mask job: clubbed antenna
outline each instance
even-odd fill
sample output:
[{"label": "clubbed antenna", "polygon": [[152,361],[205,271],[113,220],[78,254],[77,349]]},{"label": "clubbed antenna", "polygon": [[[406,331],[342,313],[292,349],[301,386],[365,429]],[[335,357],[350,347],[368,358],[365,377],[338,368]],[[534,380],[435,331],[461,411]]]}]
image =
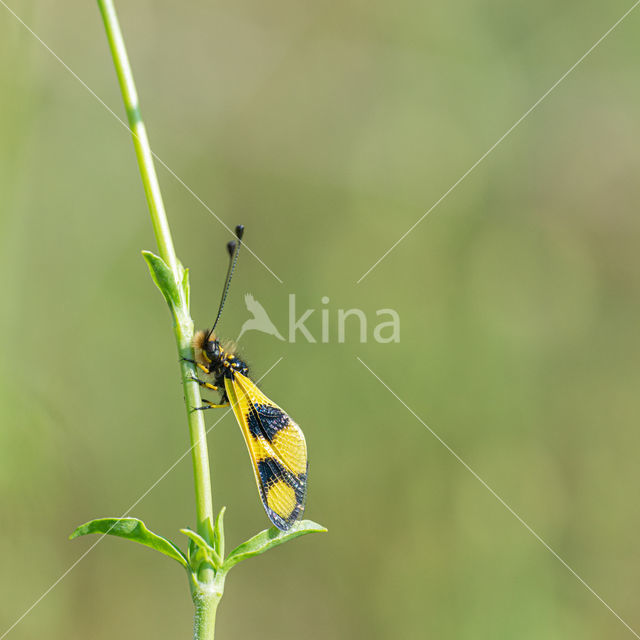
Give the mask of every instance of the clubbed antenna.
[{"label": "clubbed antenna", "polygon": [[237,241],[231,241],[227,243],[227,250],[229,254],[229,265],[223,289],[220,303],[216,318],[212,327],[207,334],[205,342],[208,341],[216,326],[220,318],[227,296],[232,278],[238,258],[239,252],[241,246],[244,229],[244,225],[236,225],[235,232]]}]

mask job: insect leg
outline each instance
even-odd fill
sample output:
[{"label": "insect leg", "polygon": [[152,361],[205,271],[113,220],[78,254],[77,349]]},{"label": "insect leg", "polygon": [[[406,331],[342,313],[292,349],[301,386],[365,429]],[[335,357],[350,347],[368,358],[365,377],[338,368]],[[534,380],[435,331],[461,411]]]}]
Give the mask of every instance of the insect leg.
[{"label": "insect leg", "polygon": [[196,377],[192,376],[191,376],[186,379],[198,383],[201,387],[205,387],[212,390],[216,391],[220,388],[216,386],[205,381],[203,381]]},{"label": "insect leg", "polygon": [[206,365],[191,359],[187,358],[181,358],[182,361],[188,362],[195,365],[199,368],[204,372],[210,375],[211,371]]},{"label": "insect leg", "polygon": [[207,403],[207,406],[203,406],[194,408],[194,410],[205,410],[218,408],[222,408],[230,406],[230,403],[218,404],[216,404],[210,401],[203,398],[203,402]]}]

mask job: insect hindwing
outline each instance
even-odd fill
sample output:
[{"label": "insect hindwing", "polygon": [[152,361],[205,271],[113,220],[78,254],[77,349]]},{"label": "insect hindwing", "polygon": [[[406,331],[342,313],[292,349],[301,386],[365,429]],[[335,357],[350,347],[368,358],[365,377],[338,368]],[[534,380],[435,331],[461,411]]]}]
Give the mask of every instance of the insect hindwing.
[{"label": "insect hindwing", "polygon": [[257,485],[266,513],[275,526],[286,531],[302,514],[304,507],[308,466],[306,443],[301,429],[285,412],[262,393],[250,379],[237,372],[232,379],[225,378],[225,387],[235,415],[244,436],[251,459]]}]

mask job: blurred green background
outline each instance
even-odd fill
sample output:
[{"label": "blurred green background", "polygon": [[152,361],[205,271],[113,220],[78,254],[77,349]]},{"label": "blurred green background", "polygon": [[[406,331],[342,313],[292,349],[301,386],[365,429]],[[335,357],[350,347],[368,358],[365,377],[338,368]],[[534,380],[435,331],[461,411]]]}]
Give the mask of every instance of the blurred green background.
[{"label": "blurred green background", "polygon": [[[220,333],[235,338],[248,315],[242,296],[251,291],[285,334],[289,293],[296,293],[298,309],[315,308],[307,326],[319,338],[321,307],[331,310],[329,343],[285,342],[254,331],[241,344],[257,378],[283,356],[261,386],[303,426],[310,447],[310,485],[306,515],[330,528],[329,535],[305,537],[233,570],[218,616],[219,638],[622,639],[634,636],[360,363],[358,355],[632,627],[640,631],[639,453],[640,163],[639,9],[632,13],[554,92],[359,285],[355,281],[630,7],[630,0],[509,3],[497,0],[446,2],[172,2],[118,3],[153,149],[226,224],[245,223],[247,243],[285,283],[281,284],[246,251],[241,260]],[[169,315],[139,253],[155,245],[130,138],[120,124],[4,8],[0,7],[0,209],[3,356],[0,372],[0,634],[4,633],[96,540],[66,540],[73,528],[89,518],[124,513],[188,447],[188,437]],[[6,636],[12,640],[35,638],[189,637],[193,617],[187,582],[176,564],[135,545],[108,538],[99,544]],[[97,7],[91,2],[38,3],[24,0],[10,6],[119,116],[124,114]],[[162,168],[158,170],[179,257],[191,268],[193,316],[200,327],[213,320],[226,261],[223,245],[230,238],[216,219]],[[240,432],[229,414],[210,434],[215,506],[227,505],[227,540],[236,544],[268,525],[258,499]],[[191,465],[188,457],[131,512],[159,532],[179,540],[178,528],[194,524]],[[368,342],[361,344],[355,327],[339,345],[334,331],[339,308],[360,308],[369,318]],[[371,339],[376,309],[395,308],[401,317],[400,343],[379,344]]]}]

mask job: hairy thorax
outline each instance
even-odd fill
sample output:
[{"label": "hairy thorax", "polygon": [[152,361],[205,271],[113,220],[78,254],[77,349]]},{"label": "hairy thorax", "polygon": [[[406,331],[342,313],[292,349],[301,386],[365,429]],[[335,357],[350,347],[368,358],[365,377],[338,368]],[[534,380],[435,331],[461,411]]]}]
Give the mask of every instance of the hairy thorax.
[{"label": "hairy thorax", "polygon": [[236,372],[248,377],[248,366],[234,353],[236,346],[231,340],[222,344],[216,336],[206,331],[199,331],[194,335],[193,344],[198,362],[214,377],[215,384],[224,388],[224,378],[234,379]]}]

